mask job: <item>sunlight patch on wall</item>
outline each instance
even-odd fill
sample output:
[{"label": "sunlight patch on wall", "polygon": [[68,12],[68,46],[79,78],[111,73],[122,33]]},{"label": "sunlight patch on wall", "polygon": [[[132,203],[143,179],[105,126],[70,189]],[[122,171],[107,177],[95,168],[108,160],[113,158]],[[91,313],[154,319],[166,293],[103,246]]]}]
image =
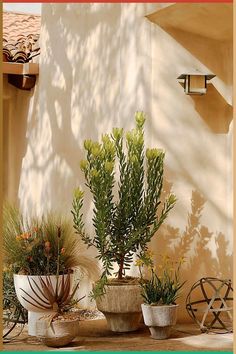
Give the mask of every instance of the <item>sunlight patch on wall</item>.
[{"label": "sunlight patch on wall", "polygon": [[52,76],[52,86],[59,87],[61,89],[65,89],[66,85],[66,81],[63,73],[59,67],[58,64],[54,70],[55,70]]},{"label": "sunlight patch on wall", "polygon": [[62,110],[60,105],[58,101],[55,101],[54,103],[56,116],[57,124],[59,128],[62,128]]}]

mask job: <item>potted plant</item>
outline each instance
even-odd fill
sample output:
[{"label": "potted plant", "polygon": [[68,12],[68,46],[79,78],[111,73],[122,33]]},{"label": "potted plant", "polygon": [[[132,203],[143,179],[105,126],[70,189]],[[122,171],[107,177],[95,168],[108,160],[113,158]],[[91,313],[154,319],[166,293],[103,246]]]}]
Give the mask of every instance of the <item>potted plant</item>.
[{"label": "potted plant", "polygon": [[[141,294],[145,302],[141,306],[145,324],[148,326],[151,333],[151,337],[155,339],[166,339],[170,337],[172,327],[176,324],[177,316],[177,311],[178,305],[176,301],[185,282],[180,283],[179,274],[181,265],[183,262],[183,257],[177,262],[171,261],[168,256],[164,256],[163,263],[158,266],[158,270],[157,272],[150,257],[144,256],[143,258],[138,260],[136,263],[139,267],[141,277],[140,284],[142,290]],[[151,278],[148,280],[143,278],[141,269],[143,265],[148,265],[148,267],[151,271]]]},{"label": "potted plant", "polygon": [[[98,259],[102,261],[103,271],[100,279],[93,288],[93,296],[96,300],[98,309],[103,312],[107,320],[109,328],[114,331],[123,332],[135,330],[139,327],[141,315],[141,297],[138,279],[126,276],[126,271],[130,269],[135,253],[141,255],[147,248],[148,243],[159,228],[176,202],[175,196],[171,193],[162,204],[160,200],[163,182],[163,169],[165,153],[159,149],[145,149],[144,142],[144,128],[145,118],[143,112],[137,112],[135,116],[136,128],[124,134],[123,129],[114,128],[111,134],[102,135],[101,143],[87,140],[83,143],[86,151],[86,159],[81,161],[81,168],[84,173],[86,184],[92,194],[94,206],[92,219],[95,230],[94,237],[87,234],[84,227],[82,210],[84,192],[79,188],[75,190],[72,211],[75,229],[88,247],[95,246],[98,252]],[[115,278],[109,279],[112,275],[115,266],[116,267]]]},{"label": "potted plant", "polygon": [[73,270],[78,268],[86,271],[89,267],[94,267],[93,261],[84,257],[78,257],[79,245],[79,240],[75,235],[69,221],[54,214],[50,213],[40,218],[34,218],[25,220],[19,210],[11,206],[7,205],[3,211],[3,235],[4,257],[4,264],[14,275],[14,282],[16,294],[21,305],[28,310],[28,333],[31,335],[36,335],[36,323],[37,319],[47,312],[55,312],[54,309],[42,309],[32,299],[31,303],[25,301],[25,292],[32,296],[34,295],[33,285],[41,288],[41,279],[49,278],[54,287],[57,285],[57,271],[60,278],[72,278]]},{"label": "potted plant", "polygon": [[[76,311],[70,311],[70,309],[76,305],[83,297],[81,299],[73,301],[73,297],[78,287],[77,283],[71,294],[71,281],[70,277],[64,278],[64,275],[60,281],[58,276],[55,288],[51,282],[50,277],[46,276],[46,278],[40,277],[41,287],[40,291],[35,285],[33,299],[40,304],[41,309],[48,310],[50,307],[54,312],[51,314],[47,314],[36,320],[36,334],[37,338],[41,339],[44,344],[51,347],[61,347],[67,345],[78,335],[79,317]],[[32,299],[26,294],[25,300],[30,303]]]},{"label": "potted plant", "polygon": [[36,321],[36,336],[43,341],[44,344],[51,347],[61,347],[70,343],[78,334],[79,317],[77,313],[69,311],[85,296],[77,300],[72,300],[79,286],[79,283],[77,283],[71,293],[71,278],[63,276],[59,278],[59,255],[58,257],[58,265],[56,277],[56,283],[54,287],[50,276],[43,277],[39,276],[40,284],[40,288],[34,280],[32,284],[30,278],[28,278],[29,285],[33,291],[33,296],[29,295],[24,289],[20,289],[24,292],[24,300],[31,305],[32,301],[36,303],[39,308],[46,311],[51,310],[54,312],[43,316]]}]

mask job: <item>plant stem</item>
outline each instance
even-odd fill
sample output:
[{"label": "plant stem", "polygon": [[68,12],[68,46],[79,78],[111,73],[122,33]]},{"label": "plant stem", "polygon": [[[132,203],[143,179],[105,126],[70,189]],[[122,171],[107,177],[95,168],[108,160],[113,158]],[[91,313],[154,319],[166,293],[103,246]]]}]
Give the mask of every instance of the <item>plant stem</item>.
[{"label": "plant stem", "polygon": [[123,255],[120,259],[119,268],[118,274],[118,278],[119,280],[123,278],[123,269],[124,263],[124,259]]},{"label": "plant stem", "polygon": [[62,228],[58,227],[58,231],[57,244],[57,264],[56,279],[56,293],[58,292],[58,288],[59,276],[60,258],[60,247],[59,240],[61,236],[61,229]]},{"label": "plant stem", "polygon": [[142,275],[141,266],[137,267],[139,268],[140,278],[141,279],[143,279]]}]

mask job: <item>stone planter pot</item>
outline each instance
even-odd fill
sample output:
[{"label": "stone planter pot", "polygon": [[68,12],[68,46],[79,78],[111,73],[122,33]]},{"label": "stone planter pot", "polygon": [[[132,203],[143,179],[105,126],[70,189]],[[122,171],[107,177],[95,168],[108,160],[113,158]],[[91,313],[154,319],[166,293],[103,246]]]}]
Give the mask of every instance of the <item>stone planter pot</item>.
[{"label": "stone planter pot", "polygon": [[148,326],[151,333],[151,337],[155,339],[166,339],[170,337],[171,332],[171,328],[176,324],[177,316],[177,311],[178,305],[167,305],[153,306],[146,304],[141,305],[145,325]]},{"label": "stone planter pot", "polygon": [[72,320],[67,319],[54,321],[49,324],[46,318],[44,317],[36,321],[36,333],[37,337],[41,339],[44,344],[50,347],[62,347],[69,344],[74,338],[78,336],[78,331],[79,321],[78,319]]},{"label": "stone planter pot", "polygon": [[141,294],[140,285],[107,285],[105,288],[106,293],[100,297],[96,299],[97,308],[105,315],[109,329],[115,332],[128,332],[137,330],[139,328],[141,317],[142,319],[141,305],[143,301]]},{"label": "stone planter pot", "polygon": [[[35,295],[30,285],[30,282],[34,290],[38,291],[37,287],[34,284],[33,279],[41,289],[40,276],[34,275],[26,276],[28,275],[22,275],[14,274],[14,284],[17,297],[22,306],[28,311],[28,334],[36,337],[36,321],[40,318],[46,314],[51,314],[56,312],[52,310],[48,310],[40,309],[38,304],[34,301]],[[52,284],[55,290],[56,284],[56,275],[50,276]],[[59,277],[59,286],[63,277],[61,274]],[[41,276],[42,280],[46,280],[46,276]],[[63,276],[65,277],[69,276],[72,277],[72,275],[71,274]],[[30,300],[31,304],[26,301],[25,299]],[[28,296],[24,293],[27,292]]]}]

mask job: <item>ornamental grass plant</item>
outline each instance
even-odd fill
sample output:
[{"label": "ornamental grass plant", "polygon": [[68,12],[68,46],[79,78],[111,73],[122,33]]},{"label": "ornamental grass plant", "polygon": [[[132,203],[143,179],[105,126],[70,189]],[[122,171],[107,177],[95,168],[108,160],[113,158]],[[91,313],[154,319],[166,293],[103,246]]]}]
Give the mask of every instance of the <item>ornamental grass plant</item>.
[{"label": "ornamental grass plant", "polygon": [[[77,268],[86,271],[96,266],[91,258],[80,255],[80,243],[74,232],[70,222],[66,219],[54,213],[45,214],[42,218],[24,218],[20,211],[16,208],[10,205],[5,205],[3,209],[3,248],[4,252],[3,257],[4,268],[11,273],[15,273],[29,275],[51,275],[56,274],[58,265],[60,274],[66,273]],[[58,253],[59,246],[59,261],[57,261]]]},{"label": "ornamental grass plant", "polygon": [[146,250],[149,242],[166,218],[169,212],[175,206],[176,198],[172,193],[161,203],[161,195],[163,183],[164,161],[165,154],[163,150],[155,148],[145,148],[144,139],[144,131],[145,117],[142,112],[137,112],[135,116],[136,127],[125,134],[122,128],[114,128],[111,134],[103,134],[100,142],[85,139],[84,146],[86,156],[80,165],[85,177],[86,185],[90,190],[93,200],[93,217],[94,235],[88,234],[85,229],[82,212],[84,193],[82,189],[77,188],[74,193],[73,206],[72,211],[75,229],[88,247],[95,246],[98,252],[98,259],[102,261],[103,269],[102,275],[94,290],[94,297],[102,294],[108,281],[108,277],[112,275],[115,263],[119,267],[116,276],[119,282],[123,280],[133,261],[134,254],[141,256]]}]

